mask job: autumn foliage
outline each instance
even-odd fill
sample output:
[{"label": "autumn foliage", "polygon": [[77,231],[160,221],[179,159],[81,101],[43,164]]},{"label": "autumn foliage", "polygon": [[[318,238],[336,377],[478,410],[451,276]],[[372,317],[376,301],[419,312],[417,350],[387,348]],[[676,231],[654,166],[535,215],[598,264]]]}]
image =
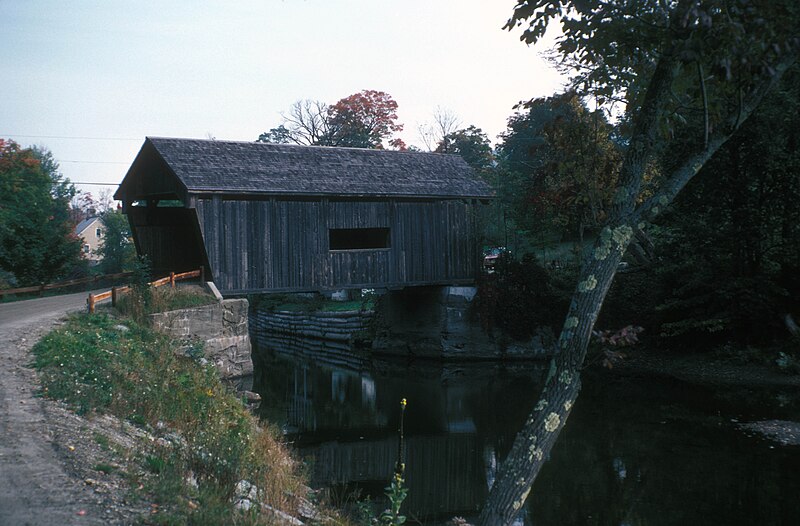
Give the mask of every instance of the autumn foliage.
[{"label": "autumn foliage", "polygon": [[398,105],[389,94],[381,91],[369,90],[364,90],[358,93],[345,97],[329,108],[329,115],[332,131],[332,138],[335,145],[366,148],[383,148],[383,140],[389,138],[394,133],[403,130],[403,125],[397,123],[397,111]]},{"label": "autumn foliage", "polygon": [[397,102],[387,93],[374,90],[364,90],[341,99],[331,106],[319,101],[303,100],[295,102],[283,116],[284,123],[259,135],[258,142],[324,146],[334,146],[382,149],[387,146],[399,150],[408,149],[400,138],[392,138],[393,134],[402,130],[404,125],[398,123]]}]

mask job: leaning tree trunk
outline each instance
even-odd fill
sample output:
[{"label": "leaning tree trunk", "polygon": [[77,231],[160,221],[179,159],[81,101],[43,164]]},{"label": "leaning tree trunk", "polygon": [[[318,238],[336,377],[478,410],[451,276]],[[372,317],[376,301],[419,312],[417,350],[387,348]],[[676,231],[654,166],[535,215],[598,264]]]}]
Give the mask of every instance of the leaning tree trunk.
[{"label": "leaning tree trunk", "polygon": [[578,283],[569,308],[540,398],[515,440],[510,453],[502,465],[478,520],[479,526],[497,526],[511,524],[524,504],[534,482],[568,417],[580,389],[580,374],[594,325],[605,297],[611,285],[618,266],[636,230],[643,226],[642,222],[656,217],[672,200],[713,154],[725,143],[756,107],[762,98],[796,60],[797,54],[785,57],[775,68],[775,74],[753,90],[730,119],[727,131],[706,142],[701,151],[686,158],[681,165],[674,169],[659,190],[642,204],[636,206],[647,161],[655,141],[660,114],[680,65],[672,48],[664,51],[651,78],[620,172],[620,183],[608,224],[602,231],[582,266]]},{"label": "leaning tree trunk", "polygon": [[615,203],[609,223],[597,238],[591,253],[582,264],[579,280],[557,344],[556,355],[551,361],[550,367],[540,399],[515,440],[510,453],[502,465],[478,521],[480,526],[508,525],[512,522],[524,504],[531,487],[570,413],[580,389],[580,373],[594,325],[605,297],[610,287],[620,261],[633,235],[634,228],[629,224],[640,188],[648,157],[651,151],[660,109],[676,74],[677,62],[673,54],[668,51],[663,54],[655,70],[620,171],[620,186],[616,191]]},{"label": "leaning tree trunk", "polygon": [[569,415],[580,390],[580,372],[593,327],[604,298],[612,282],[618,265],[632,234],[631,227],[623,224],[615,228],[605,228],[591,258],[583,266],[580,279],[558,342],[560,349],[551,362],[540,399],[516,438],[511,451],[501,467],[479,519],[479,525],[506,525],[512,522],[525,502],[531,487],[554,444]]}]

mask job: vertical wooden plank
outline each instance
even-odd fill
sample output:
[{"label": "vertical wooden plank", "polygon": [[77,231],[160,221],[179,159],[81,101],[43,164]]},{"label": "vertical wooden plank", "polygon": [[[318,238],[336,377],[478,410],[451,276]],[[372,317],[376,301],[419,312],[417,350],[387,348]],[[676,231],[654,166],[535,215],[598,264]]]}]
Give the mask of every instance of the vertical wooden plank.
[{"label": "vertical wooden plank", "polygon": [[221,196],[213,196],[212,200],[214,231],[216,239],[215,243],[216,255],[216,266],[215,277],[217,281],[217,286],[224,289],[225,283],[224,283],[226,272],[224,255],[226,248],[226,242],[224,228],[225,220],[223,216],[223,210]]},{"label": "vertical wooden plank", "polygon": [[264,242],[265,288],[274,288],[274,263],[273,259],[275,250],[274,247],[274,234],[275,230],[274,217],[274,198],[265,202],[264,207],[265,216]]},{"label": "vertical wooden plank", "polygon": [[319,217],[320,225],[320,233],[318,250],[320,257],[316,280],[319,287],[328,287],[331,282],[330,275],[331,270],[330,268],[329,235],[329,220],[331,204],[329,198],[323,198],[320,205],[320,213]]},{"label": "vertical wooden plank", "polygon": [[239,224],[237,223],[236,212],[238,209],[237,202],[229,200],[222,200],[225,220],[225,236],[227,244],[227,249],[225,253],[225,257],[228,277],[226,287],[229,290],[237,288],[238,278],[238,269],[237,265],[238,255],[238,241]]},{"label": "vertical wooden plank", "polygon": [[396,203],[395,199],[390,199],[386,204],[388,219],[389,232],[390,240],[389,238],[390,249],[387,255],[386,262],[386,280],[390,283],[394,283],[398,281],[397,277],[398,273],[399,261],[401,251],[397,245],[398,230],[396,220]]},{"label": "vertical wooden plank", "polygon": [[265,281],[267,266],[265,257],[266,253],[265,237],[267,234],[267,227],[265,219],[265,201],[259,200],[255,209],[255,215],[254,220],[256,227],[255,237],[256,241],[256,248],[253,259],[254,266],[257,272],[257,276],[254,281],[255,287],[253,288],[260,289],[265,288],[266,284]]},{"label": "vertical wooden plank", "polygon": [[293,258],[293,263],[291,266],[292,275],[291,276],[291,283],[294,288],[300,285],[299,280],[300,270],[302,266],[301,258],[302,254],[300,243],[300,237],[302,226],[302,217],[300,211],[301,205],[296,202],[292,202],[291,209],[289,231],[291,235],[289,239],[289,245]]},{"label": "vertical wooden plank", "polygon": [[209,281],[214,281],[214,272],[218,272],[218,265],[216,259],[217,249],[215,245],[215,227],[213,215],[212,203],[206,199],[198,199],[197,204],[196,211],[198,218],[198,222],[203,224],[202,237],[205,248],[207,259],[210,267],[207,271],[206,279]]},{"label": "vertical wooden plank", "polygon": [[255,288],[254,278],[257,274],[254,267],[253,254],[256,252],[258,243],[258,236],[255,225],[255,215],[257,212],[257,206],[258,202],[253,200],[248,200],[245,212],[245,238],[247,245],[247,255],[245,265],[247,276],[246,281],[247,289],[251,289]]},{"label": "vertical wooden plank", "polygon": [[254,279],[255,289],[261,289],[265,287],[266,262],[265,260],[266,250],[264,241],[266,233],[266,226],[264,217],[265,207],[265,200],[258,200],[254,205],[254,215],[255,231],[254,235],[255,245],[255,252],[253,258],[254,271],[258,274]]},{"label": "vertical wooden plank", "polygon": [[201,222],[206,226],[203,235],[209,266],[207,280],[214,281],[214,273],[218,273],[218,262],[216,258],[217,250],[215,238],[215,228],[213,212],[213,206],[210,200],[203,199],[199,199],[197,209]]},{"label": "vertical wooden plank", "polygon": [[293,263],[291,266],[292,275],[291,276],[291,286],[296,287],[300,285],[299,280],[300,272],[302,268],[302,252],[301,248],[302,240],[302,230],[303,226],[302,219],[302,214],[300,213],[301,205],[296,202],[292,202],[289,227],[290,236],[289,241],[289,246],[292,251],[293,259]]},{"label": "vertical wooden plank", "polygon": [[284,285],[283,276],[282,261],[283,255],[281,238],[283,234],[283,229],[281,219],[282,203],[273,198],[271,201],[272,211],[272,240],[271,244],[272,248],[272,254],[273,288],[279,288]]},{"label": "vertical wooden plank", "polygon": [[289,222],[288,221],[288,215],[290,208],[287,201],[277,201],[280,205],[280,225],[281,247],[281,257],[278,263],[281,267],[281,284],[284,288],[290,286],[290,268],[294,263],[289,250],[288,235]]},{"label": "vertical wooden plank", "polygon": [[241,247],[234,256],[238,259],[237,263],[239,278],[237,284],[237,289],[247,289],[249,280],[248,264],[249,250],[249,244],[248,240],[249,236],[247,219],[250,201],[244,200],[238,202],[236,207],[238,231],[238,243]]},{"label": "vertical wooden plank", "polygon": [[284,234],[284,226],[282,222],[283,202],[274,199],[273,204],[274,207],[273,212],[274,222],[273,257],[274,287],[279,288],[285,286],[284,271],[284,265],[283,258],[284,256],[282,239]]},{"label": "vertical wooden plank", "polygon": [[241,290],[248,288],[249,280],[249,271],[248,267],[249,251],[249,236],[248,213],[250,206],[250,200],[243,200],[238,202],[236,208],[238,231],[237,239],[240,247],[234,255],[237,258],[238,276],[237,288]]},{"label": "vertical wooden plank", "polygon": [[308,213],[309,203],[304,202],[295,204],[295,208],[297,211],[297,227],[295,230],[297,237],[294,246],[297,253],[297,286],[302,287],[305,282],[305,276],[308,265],[307,239],[309,238],[308,225],[306,218]]}]

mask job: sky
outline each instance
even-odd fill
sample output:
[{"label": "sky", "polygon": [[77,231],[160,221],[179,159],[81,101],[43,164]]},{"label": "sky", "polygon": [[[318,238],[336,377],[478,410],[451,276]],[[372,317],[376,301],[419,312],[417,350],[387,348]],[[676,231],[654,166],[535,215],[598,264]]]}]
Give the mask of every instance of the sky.
[{"label": "sky", "polygon": [[540,55],[547,47],[529,47],[519,41],[520,30],[508,31],[501,29],[513,11],[515,0],[218,0],[172,1],[0,0],[0,136],[25,145],[44,145],[52,151],[64,175],[75,182],[103,183],[110,186],[76,184],[80,190],[98,194],[102,188],[116,189],[147,136],[176,137],[250,141],[282,122],[281,116],[295,100],[312,99],[330,103],[365,89],[385,91],[397,101],[399,121],[405,128],[399,135],[406,143],[422,147],[417,125],[430,121],[437,106],[457,115],[462,125],[480,126],[494,142],[518,101],[550,95],[563,87],[563,79]]}]

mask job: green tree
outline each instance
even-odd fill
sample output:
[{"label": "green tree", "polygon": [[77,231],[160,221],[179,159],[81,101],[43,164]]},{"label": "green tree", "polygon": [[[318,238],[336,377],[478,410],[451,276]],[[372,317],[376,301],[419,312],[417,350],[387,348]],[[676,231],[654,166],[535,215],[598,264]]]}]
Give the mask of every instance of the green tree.
[{"label": "green tree", "polygon": [[[519,0],[507,27],[524,26],[522,39],[532,44],[542,38],[550,22],[560,22],[562,33],[555,45],[562,62],[574,71],[573,86],[581,93],[625,102],[628,114],[622,131],[625,148],[617,177],[617,183],[605,224],[581,266],[578,281],[539,400],[516,439],[498,474],[478,521],[480,525],[510,524],[517,516],[572,409],[581,387],[580,375],[594,326],[619,264],[636,230],[656,218],[739,128],[797,58],[800,45],[800,7],[792,0],[747,2],[743,0],[610,1]],[[683,148],[681,157],[663,168],[649,190],[645,187],[648,165],[671,148],[674,140],[699,129],[690,148]]]},{"label": "green tree", "polygon": [[117,273],[132,270],[136,258],[135,248],[131,239],[131,229],[126,215],[117,210],[108,210],[100,215],[105,228],[102,239],[102,244],[97,252],[102,257],[101,270],[105,273]]},{"label": "green tree", "polygon": [[464,128],[447,134],[439,143],[435,151],[438,153],[456,154],[461,156],[467,164],[480,174],[485,174],[494,167],[494,157],[489,139],[485,133],[479,128],[473,125]]},{"label": "green tree", "polygon": [[691,182],[658,224],[660,270],[657,277],[665,294],[661,299],[659,332],[664,335],[706,345],[731,339],[742,342],[761,343],[787,333],[781,318],[799,307],[796,299],[800,293],[800,206],[800,153],[796,147],[800,135],[800,124],[795,117],[800,111],[800,73],[796,67],[785,75],[781,85],[773,91],[741,129],[700,172],[700,177]]},{"label": "green tree", "polygon": [[72,233],[73,226],[69,218],[69,202],[75,192],[74,186],[59,173],[58,166],[50,152],[43,148],[21,148],[17,143],[0,139],[0,268],[13,274],[21,286],[53,281],[69,275],[80,263],[81,242]]},{"label": "green tree", "polygon": [[260,142],[276,144],[291,144],[296,142],[291,131],[283,123],[277,127],[272,128],[267,132],[260,134],[256,142]]},{"label": "green tree", "polygon": [[498,147],[498,155],[501,161],[500,180],[501,193],[509,204],[509,209],[516,224],[530,234],[543,230],[582,240],[585,230],[593,231],[603,224],[610,208],[621,158],[621,149],[612,139],[612,128],[602,110],[590,111],[575,92],[535,99],[520,105],[520,111],[509,118],[508,127]]}]

